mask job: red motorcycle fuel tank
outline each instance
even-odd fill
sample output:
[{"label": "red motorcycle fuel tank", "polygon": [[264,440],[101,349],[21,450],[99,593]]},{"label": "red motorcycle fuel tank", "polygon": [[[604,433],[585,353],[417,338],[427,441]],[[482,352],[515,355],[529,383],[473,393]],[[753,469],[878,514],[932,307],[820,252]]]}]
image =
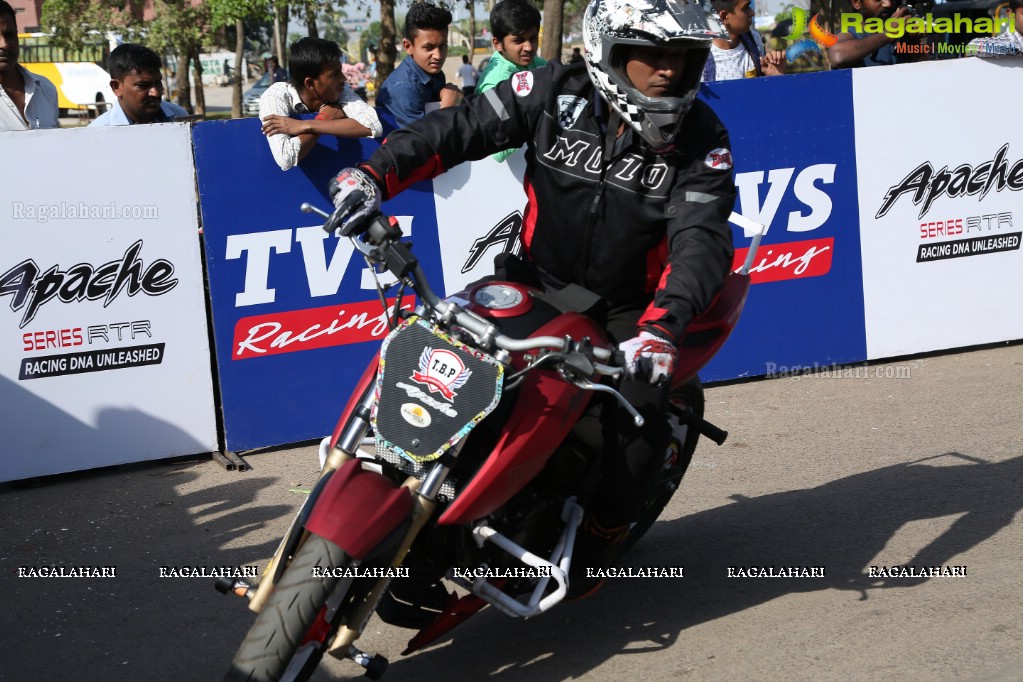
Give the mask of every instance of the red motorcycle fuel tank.
[{"label": "red motorcycle fuel tank", "polygon": [[[518,391],[519,395],[495,447],[481,467],[439,519],[439,524],[462,524],[488,515],[507,502],[543,469],[555,449],[569,433],[586,408],[592,394],[567,383],[550,370],[536,370],[527,374]],[[479,315],[492,319],[500,325],[502,333],[520,338],[528,336],[571,336],[577,340],[588,336],[594,345],[607,345],[604,331],[590,318],[577,313],[561,313],[531,295],[531,289],[520,284],[507,282],[486,282],[451,297]],[[524,367],[523,358],[513,357],[513,372]]]}]

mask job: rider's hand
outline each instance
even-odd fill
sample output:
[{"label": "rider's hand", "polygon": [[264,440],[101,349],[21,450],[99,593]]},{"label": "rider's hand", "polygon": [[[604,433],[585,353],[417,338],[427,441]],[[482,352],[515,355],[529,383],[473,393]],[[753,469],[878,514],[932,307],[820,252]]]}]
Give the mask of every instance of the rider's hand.
[{"label": "rider's hand", "polygon": [[625,354],[625,365],[626,375],[632,379],[645,380],[654,385],[658,385],[671,380],[674,370],[678,351],[673,343],[646,331],[642,331],[638,336],[623,342],[619,345],[619,349]]},{"label": "rider's hand", "polygon": [[338,226],[343,227],[354,221],[361,220],[377,211],[381,203],[381,190],[375,181],[370,175],[358,168],[344,168],[329,183],[329,192],[335,208],[340,208],[344,202],[357,192],[363,193],[364,198],[349,210]]},{"label": "rider's hand", "polygon": [[462,91],[455,86],[454,84],[448,83],[440,90],[440,108],[445,108],[461,104],[463,97]]}]

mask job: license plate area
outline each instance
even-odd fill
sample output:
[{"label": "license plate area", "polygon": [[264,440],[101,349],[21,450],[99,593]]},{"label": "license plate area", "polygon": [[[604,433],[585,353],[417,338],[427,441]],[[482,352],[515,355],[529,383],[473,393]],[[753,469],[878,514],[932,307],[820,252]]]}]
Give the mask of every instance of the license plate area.
[{"label": "license plate area", "polygon": [[405,321],[389,334],[381,349],[376,401],[371,419],[378,447],[385,447],[414,462],[423,463],[437,459],[469,433],[478,423],[495,409],[500,400],[504,367],[492,357],[456,341],[421,318],[414,317]]}]

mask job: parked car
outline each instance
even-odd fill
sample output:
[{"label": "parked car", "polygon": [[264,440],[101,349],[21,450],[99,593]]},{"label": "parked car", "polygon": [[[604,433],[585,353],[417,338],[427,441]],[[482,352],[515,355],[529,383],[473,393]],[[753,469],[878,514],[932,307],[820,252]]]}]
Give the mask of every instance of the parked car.
[{"label": "parked car", "polygon": [[243,116],[254,116],[258,115],[260,96],[270,87],[272,74],[266,71],[260,78],[243,96],[242,112]]}]

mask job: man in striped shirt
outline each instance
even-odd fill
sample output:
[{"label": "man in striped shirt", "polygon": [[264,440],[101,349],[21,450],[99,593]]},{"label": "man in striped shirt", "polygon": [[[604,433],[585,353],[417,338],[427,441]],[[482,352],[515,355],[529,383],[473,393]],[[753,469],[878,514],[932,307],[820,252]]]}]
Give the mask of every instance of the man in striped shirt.
[{"label": "man in striped shirt", "polygon": [[[291,45],[289,66],[291,83],[274,83],[261,96],[259,104],[259,118],[263,121],[262,132],[266,136],[275,161],[285,171],[297,165],[315,145],[319,135],[326,134],[342,137],[379,137],[382,133],[382,127],[374,109],[361,99],[346,82],[342,70],[340,50],[336,43],[324,39],[304,38]],[[294,119],[292,114],[317,113],[315,119],[307,120]]]}]

